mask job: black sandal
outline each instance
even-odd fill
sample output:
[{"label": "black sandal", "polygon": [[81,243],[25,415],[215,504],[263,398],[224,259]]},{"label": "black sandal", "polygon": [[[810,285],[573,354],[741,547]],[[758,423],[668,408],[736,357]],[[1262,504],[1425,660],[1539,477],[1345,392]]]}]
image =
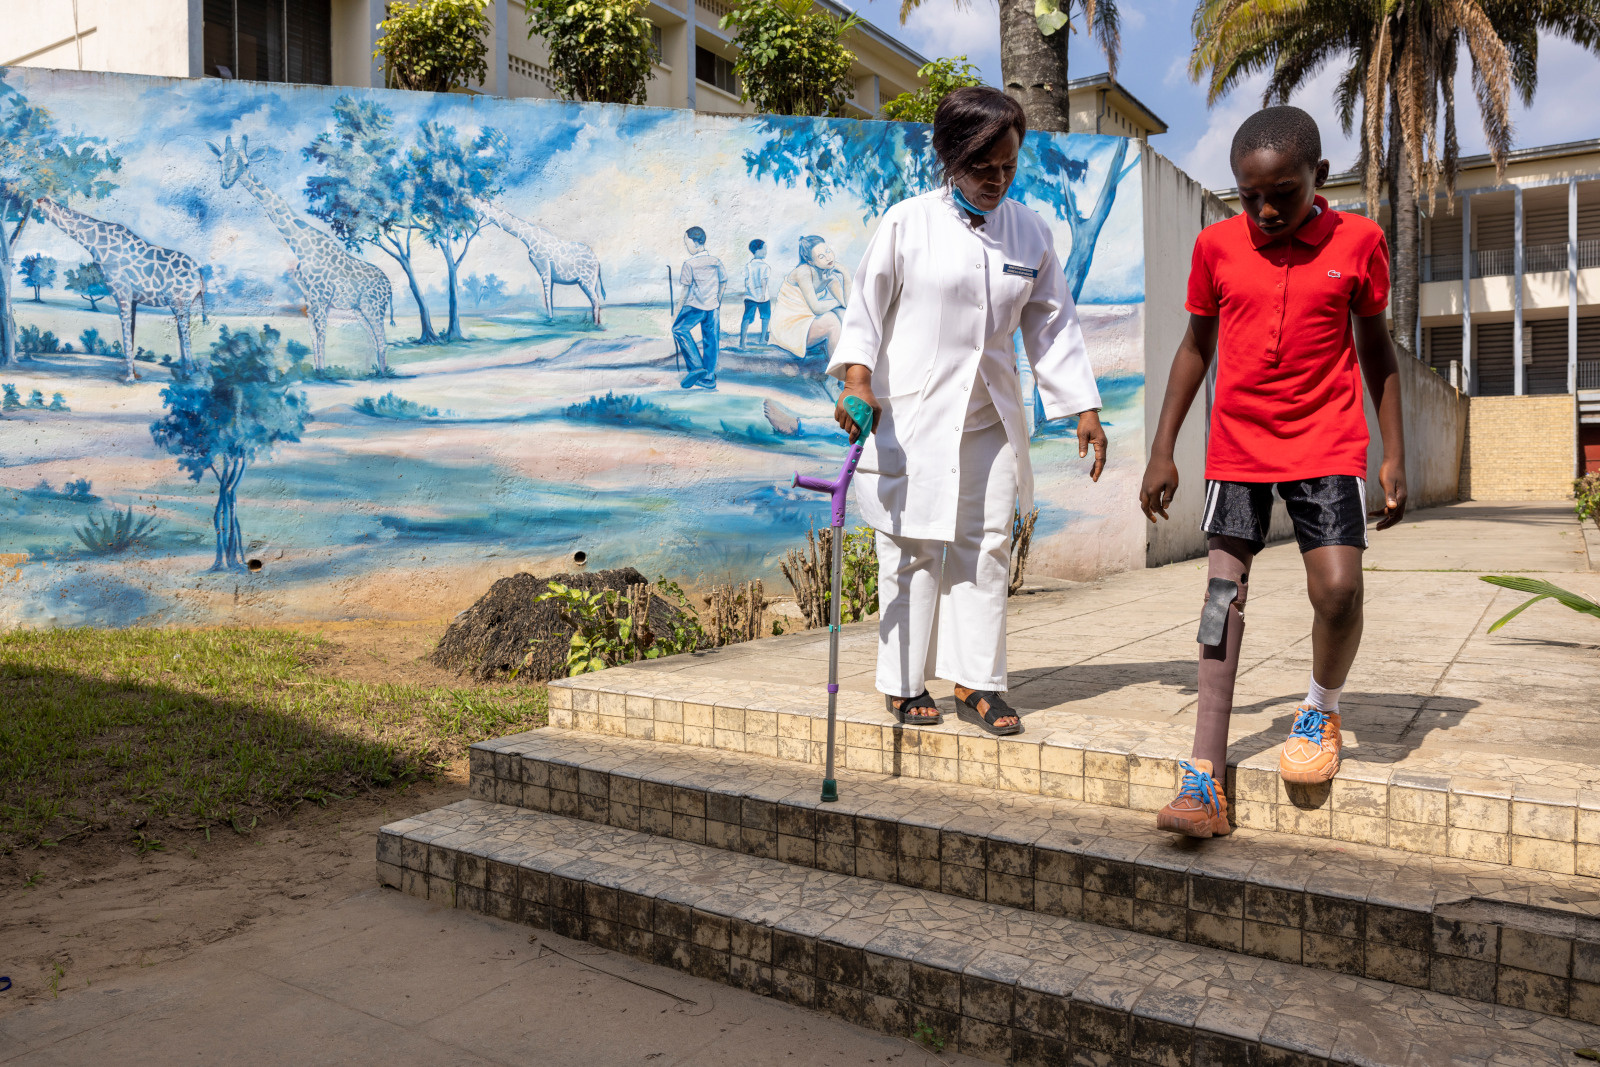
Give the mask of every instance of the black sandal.
[{"label": "black sandal", "polygon": [[[921,694],[907,698],[887,698],[890,708],[904,725],[922,726],[927,725],[939,725],[942,721],[942,714],[928,692],[924,690]],[[897,700],[901,702],[898,707],[894,704]]]},{"label": "black sandal", "polygon": [[[999,736],[1009,736],[1024,732],[1018,713],[1007,704],[998,692],[973,690],[966,698],[957,698],[979,715],[985,728],[990,732]],[[1009,726],[1000,726],[996,724],[997,720],[1008,717],[1017,718],[1017,722]],[[984,711],[977,706],[980,701],[987,704],[988,710]]]}]

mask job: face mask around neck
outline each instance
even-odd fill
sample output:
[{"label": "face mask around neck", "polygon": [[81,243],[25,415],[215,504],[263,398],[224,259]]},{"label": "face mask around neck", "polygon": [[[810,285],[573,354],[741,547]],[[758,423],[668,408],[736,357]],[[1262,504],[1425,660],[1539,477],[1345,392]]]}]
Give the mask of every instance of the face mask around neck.
[{"label": "face mask around neck", "polygon": [[952,183],[950,189],[954,200],[958,207],[971,214],[980,217],[986,217],[990,212],[975,207],[963,194],[958,186]]}]

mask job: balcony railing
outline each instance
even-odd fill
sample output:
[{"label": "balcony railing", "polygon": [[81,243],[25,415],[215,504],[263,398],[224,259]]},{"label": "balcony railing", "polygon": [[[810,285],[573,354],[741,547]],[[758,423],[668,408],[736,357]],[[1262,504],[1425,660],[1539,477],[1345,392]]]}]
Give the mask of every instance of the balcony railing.
[{"label": "balcony railing", "polygon": [[1594,389],[1600,389],[1600,359],[1578,360],[1577,369],[1577,388],[1581,390]]},{"label": "balcony railing", "polygon": [[[1566,242],[1524,246],[1524,273],[1563,272],[1568,269],[1568,246]],[[1472,277],[1477,278],[1514,275],[1515,271],[1515,253],[1513,249],[1475,250],[1472,254]],[[1442,253],[1422,257],[1422,281],[1429,282],[1459,281],[1461,277],[1462,254],[1458,253]],[[1600,239],[1580,240],[1577,245],[1577,269],[1600,267]]]}]

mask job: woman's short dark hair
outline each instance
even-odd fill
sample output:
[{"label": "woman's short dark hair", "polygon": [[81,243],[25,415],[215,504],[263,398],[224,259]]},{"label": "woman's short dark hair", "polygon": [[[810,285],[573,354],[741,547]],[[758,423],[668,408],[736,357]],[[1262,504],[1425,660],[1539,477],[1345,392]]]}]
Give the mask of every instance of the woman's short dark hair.
[{"label": "woman's short dark hair", "polygon": [[936,109],[933,125],[932,144],[947,180],[953,181],[966,175],[979,158],[989,151],[1010,130],[1015,130],[1020,140],[1026,135],[1026,117],[1020,104],[1000,90],[985,86],[957,88],[943,98]]}]

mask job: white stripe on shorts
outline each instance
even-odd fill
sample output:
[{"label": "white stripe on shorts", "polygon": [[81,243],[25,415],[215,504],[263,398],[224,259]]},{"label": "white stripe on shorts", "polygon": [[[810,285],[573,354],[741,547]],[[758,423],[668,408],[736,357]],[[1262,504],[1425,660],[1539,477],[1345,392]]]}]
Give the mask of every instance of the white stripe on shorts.
[{"label": "white stripe on shorts", "polygon": [[1208,481],[1206,503],[1201,526],[1203,532],[1210,532],[1209,527],[1218,503],[1219,493],[1219,483],[1215,481]]},{"label": "white stripe on shorts", "polygon": [[1361,506],[1363,541],[1363,547],[1369,547],[1369,536],[1367,532],[1367,496],[1366,479],[1362,477],[1356,477]]}]

